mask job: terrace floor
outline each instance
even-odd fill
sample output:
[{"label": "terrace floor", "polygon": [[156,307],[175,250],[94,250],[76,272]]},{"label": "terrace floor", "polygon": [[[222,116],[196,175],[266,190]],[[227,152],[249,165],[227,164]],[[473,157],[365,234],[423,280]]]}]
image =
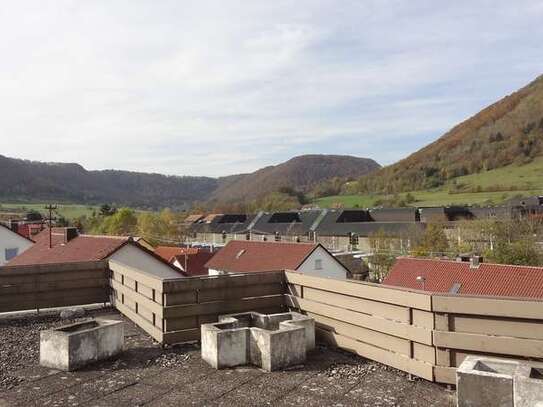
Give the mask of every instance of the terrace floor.
[{"label": "terrace floor", "polygon": [[[0,318],[0,406],[190,406],[360,406],[455,406],[454,393],[442,386],[419,379],[410,381],[405,373],[339,350],[320,347],[310,354],[306,363],[288,370],[268,373],[252,366],[216,371],[201,360],[199,347],[195,344],[162,348],[130,321],[126,321],[126,351],[116,359],[96,364],[75,372],[67,373],[40,367],[38,363],[39,347],[39,330],[72,322],[59,320],[58,314],[34,316]],[[119,319],[120,315],[111,309],[92,311],[86,315]]]}]

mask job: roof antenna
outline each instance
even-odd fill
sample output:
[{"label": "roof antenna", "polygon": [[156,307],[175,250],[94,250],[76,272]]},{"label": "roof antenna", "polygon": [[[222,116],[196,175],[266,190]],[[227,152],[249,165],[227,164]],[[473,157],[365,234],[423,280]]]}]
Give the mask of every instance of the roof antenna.
[{"label": "roof antenna", "polygon": [[49,211],[49,247],[51,250],[52,246],[52,212],[57,209],[57,205],[50,205],[52,204],[45,206],[45,209]]}]

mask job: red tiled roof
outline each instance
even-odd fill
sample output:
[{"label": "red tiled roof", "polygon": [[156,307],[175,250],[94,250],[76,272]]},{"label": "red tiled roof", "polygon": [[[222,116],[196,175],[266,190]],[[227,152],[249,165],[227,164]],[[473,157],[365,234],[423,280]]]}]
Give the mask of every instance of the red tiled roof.
[{"label": "red tiled roof", "polygon": [[543,267],[535,267],[481,263],[478,268],[470,268],[470,263],[444,260],[405,258],[398,258],[388,275],[382,284],[422,290],[422,281],[417,281],[417,277],[421,275],[424,279],[424,290],[432,292],[443,292],[448,293],[455,283],[461,284],[457,294],[516,297],[523,298],[543,298]]},{"label": "red tiled roof", "polygon": [[177,260],[182,267],[185,268],[185,256],[187,256],[186,262],[187,266],[187,270],[183,270],[185,275],[189,276],[208,275],[208,269],[204,264],[211,259],[215,253],[198,248],[184,247],[157,246],[154,253],[156,254],[168,262],[172,264]]},{"label": "red tiled roof", "polygon": [[30,223],[26,224],[18,224],[18,233],[26,237],[31,239],[36,235],[42,231],[46,226],[44,224],[40,223]]},{"label": "red tiled roof", "polygon": [[208,269],[205,264],[213,257],[215,253],[203,250],[194,249],[192,250],[196,250],[196,253],[190,252],[187,254],[183,254],[175,256],[171,259],[172,264],[176,259],[184,270],[184,274],[187,276],[195,276],[208,275]]},{"label": "red tiled roof", "polygon": [[48,228],[34,237],[35,243],[32,247],[13,259],[7,264],[10,266],[65,263],[93,261],[102,260],[106,258],[117,250],[130,239],[127,237],[105,236],[81,235],[74,238],[66,244],[64,242],[64,234],[61,229],[52,228],[52,248],[49,248],[49,235]]},{"label": "red tiled roof", "polygon": [[260,272],[289,269],[296,270],[309,255],[319,246],[318,244],[296,243],[267,242],[245,241],[230,241],[228,244],[218,251],[215,255],[206,265],[207,268],[217,270],[236,273],[253,272]]},{"label": "red tiled roof", "polygon": [[173,259],[172,258],[178,255],[183,255],[187,253],[190,254],[194,254],[198,253],[198,248],[186,248],[182,247],[164,246],[157,246],[154,251],[157,255],[161,257],[165,260],[169,262]]}]

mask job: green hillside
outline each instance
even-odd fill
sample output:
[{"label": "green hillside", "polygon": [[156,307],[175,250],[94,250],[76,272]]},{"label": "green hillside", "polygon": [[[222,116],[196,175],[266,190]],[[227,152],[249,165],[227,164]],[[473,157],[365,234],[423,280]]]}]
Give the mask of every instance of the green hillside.
[{"label": "green hillside", "polygon": [[[411,206],[426,206],[459,205],[465,204],[474,205],[499,204],[508,199],[518,195],[526,196],[539,194],[543,194],[543,157],[537,157],[531,163],[524,165],[514,164],[501,168],[470,175],[458,177],[448,182],[440,188],[422,191],[412,191],[408,193],[415,198],[413,202],[407,203]],[[322,207],[331,207],[339,203],[345,207],[370,207],[375,206],[395,197],[391,195],[338,195],[321,198],[315,202]],[[399,200],[406,200],[408,192],[394,196]]]},{"label": "green hillside", "polygon": [[453,179],[467,175],[478,176],[480,172],[501,168],[513,164],[527,164],[537,157],[543,155],[543,75],[527,86],[491,105],[453,128],[437,140],[398,162],[359,179],[352,189],[359,194],[386,194],[445,187]]},{"label": "green hillside", "polygon": [[[61,216],[67,219],[73,219],[85,215],[91,215],[93,211],[98,211],[99,207],[95,206],[71,204],[59,204],[56,213]],[[31,211],[36,211],[46,215],[46,210],[44,209],[47,204],[45,203],[0,203],[0,213],[4,212],[15,213],[25,213]]]}]

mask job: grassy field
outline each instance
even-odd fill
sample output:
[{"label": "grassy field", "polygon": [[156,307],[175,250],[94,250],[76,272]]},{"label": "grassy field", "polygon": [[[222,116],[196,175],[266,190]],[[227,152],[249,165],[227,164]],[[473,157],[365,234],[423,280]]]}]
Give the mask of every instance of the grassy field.
[{"label": "grassy field", "polygon": [[[94,210],[98,210],[98,206],[70,204],[59,204],[56,212],[60,216],[62,216],[68,219],[73,219],[85,215],[91,215]],[[18,212],[23,213],[35,210],[45,215],[49,213],[45,209],[46,203],[0,203],[0,212]]]},{"label": "grassy field", "polygon": [[[451,182],[439,189],[426,191],[415,191],[409,192],[415,199],[411,206],[429,206],[475,204],[481,205],[488,204],[499,204],[506,200],[518,195],[525,196],[543,194],[543,157],[539,157],[529,164],[520,166],[512,165],[498,169],[456,178],[455,183]],[[340,204],[344,207],[359,207],[363,208],[375,206],[377,201],[387,199],[386,195],[337,195],[318,199],[315,203],[324,208]],[[404,198],[408,193],[399,194],[400,198]],[[459,191],[451,194],[450,190]]]}]

